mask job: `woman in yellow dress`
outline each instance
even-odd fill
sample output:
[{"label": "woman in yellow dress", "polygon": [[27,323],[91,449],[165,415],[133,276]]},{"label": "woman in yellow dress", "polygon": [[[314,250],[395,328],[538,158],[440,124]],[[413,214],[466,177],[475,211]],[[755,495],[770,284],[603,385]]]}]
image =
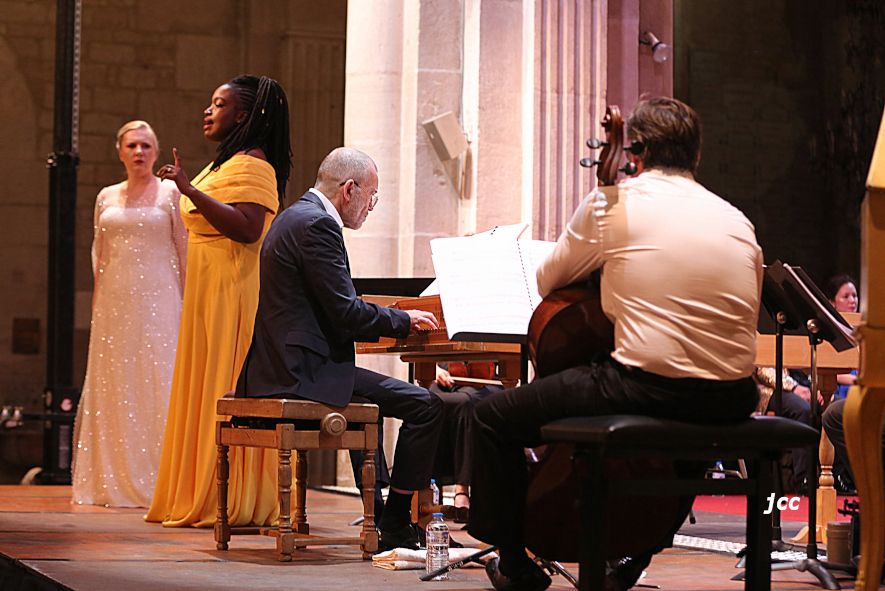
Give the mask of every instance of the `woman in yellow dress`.
[{"label": "woman in yellow dress", "polygon": [[[174,163],[159,168],[158,177],[173,180],[181,193],[180,212],[189,233],[186,283],[177,353],[160,467],[147,521],[162,522],[164,526],[212,526],[217,511],[215,445],[216,400],[233,389],[252,337],[259,287],[259,256],[262,239],[282,202],[291,167],[287,98],[279,83],[266,77],[240,76],[217,88],[203,116],[203,134],[208,140],[220,143],[215,158],[191,183],[174,148]],[[232,525],[269,524],[277,518],[276,487],[276,453],[272,451],[231,449],[229,518]]]}]

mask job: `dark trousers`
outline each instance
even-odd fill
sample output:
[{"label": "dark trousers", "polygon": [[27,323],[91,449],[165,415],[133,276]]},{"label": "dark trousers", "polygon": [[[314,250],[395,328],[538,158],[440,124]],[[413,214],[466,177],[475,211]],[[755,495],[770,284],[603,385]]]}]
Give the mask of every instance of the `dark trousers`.
[{"label": "dark trousers", "polygon": [[[811,425],[811,410],[809,402],[792,392],[783,390],[781,405],[780,416],[800,422],[807,425]],[[790,450],[792,458],[793,470],[793,490],[799,490],[803,480],[807,477],[808,457],[809,448],[794,448]],[[771,396],[767,410],[773,412],[774,396]]]},{"label": "dark trousers", "polygon": [[[853,477],[848,459],[844,429],[843,418],[845,399],[832,402],[827,408],[822,416],[822,425],[834,447],[836,461],[841,461]],[[885,423],[883,423],[883,439],[882,443],[883,453],[883,471],[885,471]]]},{"label": "dark trousers", "polygon": [[[604,359],[587,366],[577,367],[537,380],[525,386],[491,394],[476,404],[473,428],[473,467],[469,531],[472,536],[488,543],[511,548],[523,546],[524,510],[527,482],[524,448],[541,445],[540,427],[550,421],[571,416],[595,416],[613,414],[639,414],[686,421],[705,422],[747,419],[759,400],[752,378],[724,382],[690,378],[680,379],[667,378],[628,368],[610,359]],[[674,533],[685,519],[683,514],[674,525]]]},{"label": "dark trousers", "polygon": [[[442,425],[442,404],[438,397],[425,389],[391,377],[358,367],[355,374],[354,397],[378,405],[382,417],[394,417],[402,420],[395,452],[392,473],[388,481],[392,487],[403,490],[419,490],[428,486]],[[387,468],[382,451],[383,430],[379,428],[379,452],[376,458],[379,484],[386,481]],[[360,482],[359,462],[362,454],[351,454],[356,482]]]},{"label": "dark trousers", "polygon": [[472,462],[472,452],[471,448],[474,405],[492,392],[501,390],[501,386],[489,386],[478,389],[470,386],[463,386],[448,390],[433,384],[429,390],[439,397],[443,404],[443,427],[436,453],[433,471],[433,475],[439,485],[454,484],[470,485]]}]

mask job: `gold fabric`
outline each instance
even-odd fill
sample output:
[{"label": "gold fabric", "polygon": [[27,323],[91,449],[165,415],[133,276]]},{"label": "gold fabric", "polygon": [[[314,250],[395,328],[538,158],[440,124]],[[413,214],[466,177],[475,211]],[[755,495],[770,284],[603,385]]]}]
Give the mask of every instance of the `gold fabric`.
[{"label": "gold fabric", "polygon": [[[182,196],[180,204],[181,215],[189,231],[187,275],[177,354],[160,467],[153,499],[146,520],[162,522],[164,526],[187,526],[206,527],[214,524],[217,510],[215,425],[217,420],[216,401],[227,392],[233,390],[251,340],[259,290],[259,258],[261,243],[278,207],[274,169],[266,162],[247,155],[236,155],[213,172],[205,168],[194,185],[203,192],[225,203],[257,203],[268,209],[261,239],[251,244],[236,242],[220,234],[199,212],[187,197]],[[229,517],[231,525],[268,524],[277,519],[276,484],[277,455],[275,451],[232,449],[230,454]]]}]

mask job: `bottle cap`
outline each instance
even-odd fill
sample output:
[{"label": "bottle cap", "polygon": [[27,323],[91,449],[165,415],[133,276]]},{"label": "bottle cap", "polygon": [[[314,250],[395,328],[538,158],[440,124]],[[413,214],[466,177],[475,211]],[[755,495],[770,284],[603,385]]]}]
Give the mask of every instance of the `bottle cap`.
[{"label": "bottle cap", "polygon": [[441,512],[436,512],[432,513],[432,515],[433,518],[437,518],[437,517],[441,518],[443,517],[443,513]]},{"label": "bottle cap", "polygon": [[435,479],[430,479],[430,484],[433,485],[436,483]]}]

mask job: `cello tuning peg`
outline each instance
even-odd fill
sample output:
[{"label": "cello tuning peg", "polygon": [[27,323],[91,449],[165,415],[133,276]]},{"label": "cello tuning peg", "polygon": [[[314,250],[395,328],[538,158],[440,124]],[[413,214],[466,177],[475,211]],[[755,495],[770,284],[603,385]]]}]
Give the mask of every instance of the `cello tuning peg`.
[{"label": "cello tuning peg", "polygon": [[582,158],[579,162],[580,166],[587,168],[590,168],[602,162],[600,160],[596,160],[592,158]]},{"label": "cello tuning peg", "polygon": [[603,142],[596,138],[591,138],[586,141],[586,146],[591,149],[598,149],[606,144],[606,142]]},{"label": "cello tuning peg", "polygon": [[619,168],[619,171],[631,176],[637,173],[637,165],[633,162],[627,162],[623,167]]}]

